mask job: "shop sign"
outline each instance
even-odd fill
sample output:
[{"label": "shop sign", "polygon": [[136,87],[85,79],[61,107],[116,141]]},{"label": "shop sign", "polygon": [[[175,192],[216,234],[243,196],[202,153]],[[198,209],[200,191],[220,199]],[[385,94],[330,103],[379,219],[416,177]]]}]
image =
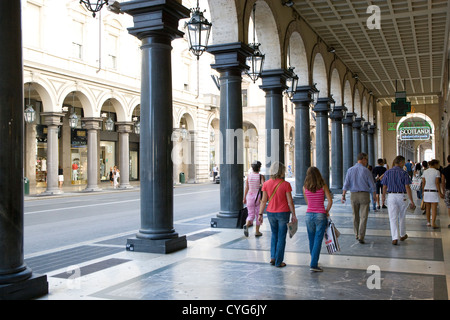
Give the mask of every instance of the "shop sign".
[{"label": "shop sign", "polygon": [[430,127],[401,127],[403,128],[399,128],[399,132],[400,140],[428,140],[430,139],[431,129]]}]

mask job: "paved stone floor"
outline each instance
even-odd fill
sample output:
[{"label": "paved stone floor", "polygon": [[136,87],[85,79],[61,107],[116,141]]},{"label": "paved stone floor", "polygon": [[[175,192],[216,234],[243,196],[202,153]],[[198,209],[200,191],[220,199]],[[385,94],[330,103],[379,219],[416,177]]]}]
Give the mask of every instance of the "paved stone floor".
[{"label": "paved stone floor", "polygon": [[[178,232],[187,235],[188,249],[165,255],[125,251],[126,234],[100,239],[91,243],[84,243],[78,248],[71,248],[64,252],[58,252],[60,261],[64,254],[73,257],[78,249],[80,257],[89,248],[96,248],[104,253],[75,261],[73,267],[62,266],[46,272],[49,284],[49,294],[39,299],[46,300],[136,299],[161,300],[304,300],[336,299],[341,300],[448,300],[450,284],[450,236],[449,221],[446,207],[441,202],[438,220],[441,228],[434,230],[426,226],[426,219],[419,209],[407,215],[407,229],[408,239],[396,246],[391,245],[387,208],[375,213],[371,211],[369,217],[365,245],[356,241],[353,233],[351,207],[340,204],[337,197],[332,209],[332,218],[341,233],[339,240],[342,251],[330,256],[324,247],[318,264],[324,269],[324,273],[310,273],[309,266],[308,242],[304,220],[306,206],[298,206],[299,232],[291,239],[287,239],[285,258],[286,268],[277,268],[270,265],[270,228],[267,219],[262,227],[263,237],[255,238],[252,228],[248,238],[244,237],[242,230],[210,228],[209,222],[214,213],[199,218],[176,222],[175,227]],[[29,263],[33,269],[33,262],[31,258]],[[50,260],[50,256],[41,258]]]}]

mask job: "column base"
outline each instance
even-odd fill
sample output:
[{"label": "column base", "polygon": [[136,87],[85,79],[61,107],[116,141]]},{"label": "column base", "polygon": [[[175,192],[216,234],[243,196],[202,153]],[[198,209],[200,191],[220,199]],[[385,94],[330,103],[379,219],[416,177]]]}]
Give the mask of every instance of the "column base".
[{"label": "column base", "polygon": [[141,252],[152,253],[160,253],[165,254],[173,252],[187,248],[187,241],[186,236],[180,236],[180,237],[169,239],[161,239],[155,240],[145,239],[135,238],[137,237],[127,239],[126,250],[129,251]]},{"label": "column base", "polygon": [[26,280],[17,282],[12,284],[0,285],[0,300],[27,300],[37,298],[48,294],[48,284],[46,275],[33,275]]},{"label": "column base", "polygon": [[210,223],[212,228],[234,228],[234,229],[238,228],[237,223],[238,225],[238,217],[227,218],[219,217],[214,217],[216,218],[212,218]]}]

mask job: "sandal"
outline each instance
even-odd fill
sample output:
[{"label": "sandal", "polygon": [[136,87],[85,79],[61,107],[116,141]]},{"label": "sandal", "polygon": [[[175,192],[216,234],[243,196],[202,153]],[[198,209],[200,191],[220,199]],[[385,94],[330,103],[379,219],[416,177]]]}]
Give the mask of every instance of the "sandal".
[{"label": "sandal", "polygon": [[281,268],[286,266],[286,263],[283,262],[279,265],[275,267]]},{"label": "sandal", "polygon": [[275,259],[271,259],[270,262],[271,265],[275,265]]},{"label": "sandal", "polygon": [[255,233],[255,237],[259,237],[263,235],[260,231],[259,233]]}]

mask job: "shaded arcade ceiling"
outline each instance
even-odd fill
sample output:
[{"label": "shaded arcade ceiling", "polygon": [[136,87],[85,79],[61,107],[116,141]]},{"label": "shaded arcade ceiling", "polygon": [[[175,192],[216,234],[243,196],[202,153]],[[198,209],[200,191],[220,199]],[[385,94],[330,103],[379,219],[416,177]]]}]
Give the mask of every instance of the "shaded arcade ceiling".
[{"label": "shaded arcade ceiling", "polygon": [[[405,78],[407,95],[412,104],[425,104],[438,103],[438,97],[442,95],[443,90],[446,61],[449,57],[450,0],[394,0],[390,1],[348,0],[294,0],[294,8],[300,15],[316,32],[328,46],[335,49],[337,55],[359,79],[370,90],[379,98],[382,105],[390,105],[396,90],[396,80],[398,80],[398,91],[404,91],[403,81]],[[381,29],[369,29],[366,22],[373,14],[367,12],[368,7],[373,4],[380,7]]]}]

